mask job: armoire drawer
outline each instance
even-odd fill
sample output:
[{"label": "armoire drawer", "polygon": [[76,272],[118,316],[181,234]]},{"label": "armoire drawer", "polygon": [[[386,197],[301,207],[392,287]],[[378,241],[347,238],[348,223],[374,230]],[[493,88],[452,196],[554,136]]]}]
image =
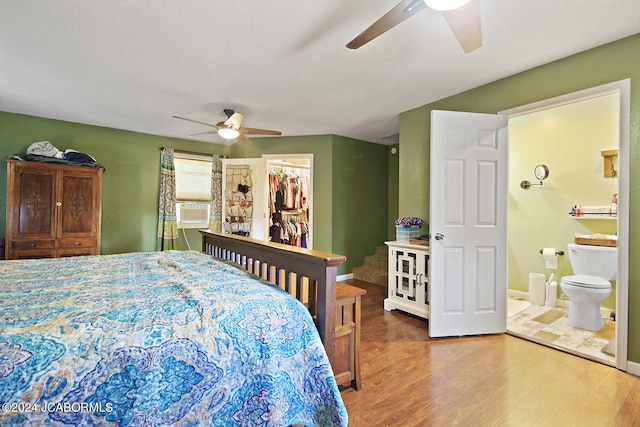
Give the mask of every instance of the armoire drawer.
[{"label": "armoire drawer", "polygon": [[14,250],[29,249],[50,249],[54,248],[55,240],[19,240],[12,242],[12,247]]},{"label": "armoire drawer", "polygon": [[91,238],[78,238],[76,239],[60,239],[58,242],[58,248],[76,248],[97,247],[97,239]]}]

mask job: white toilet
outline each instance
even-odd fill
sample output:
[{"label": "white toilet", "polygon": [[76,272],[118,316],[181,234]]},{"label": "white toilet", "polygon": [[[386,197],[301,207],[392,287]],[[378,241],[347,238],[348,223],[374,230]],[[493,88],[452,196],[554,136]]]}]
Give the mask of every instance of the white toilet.
[{"label": "white toilet", "polygon": [[571,326],[587,330],[596,331],[602,328],[604,323],[600,313],[600,303],[608,297],[612,291],[610,280],[617,280],[617,247],[592,246],[588,245],[568,244],[569,257],[574,275],[562,277],[560,285],[562,290],[569,298],[569,305],[568,322]]}]

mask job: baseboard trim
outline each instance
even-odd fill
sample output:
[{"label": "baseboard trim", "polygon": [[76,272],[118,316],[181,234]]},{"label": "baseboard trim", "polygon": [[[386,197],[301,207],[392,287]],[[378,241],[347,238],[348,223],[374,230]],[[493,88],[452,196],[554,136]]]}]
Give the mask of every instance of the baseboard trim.
[{"label": "baseboard trim", "polygon": [[337,282],[338,281],[341,281],[346,280],[353,279],[353,273],[349,273],[349,274],[340,275],[336,277]]},{"label": "baseboard trim", "polygon": [[640,363],[629,361],[627,361],[627,373],[637,376],[640,376]]}]

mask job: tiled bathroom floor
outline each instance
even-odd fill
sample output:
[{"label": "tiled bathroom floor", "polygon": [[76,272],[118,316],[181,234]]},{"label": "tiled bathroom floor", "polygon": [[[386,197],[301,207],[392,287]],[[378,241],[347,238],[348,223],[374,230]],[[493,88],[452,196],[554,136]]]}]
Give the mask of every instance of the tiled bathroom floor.
[{"label": "tiled bathroom floor", "polygon": [[[610,319],[605,319],[605,325],[601,330],[593,332],[572,327],[567,324],[567,309],[560,307],[550,307],[531,305],[530,307],[512,316],[507,319],[507,333],[602,363],[615,366],[615,357],[613,353],[615,349],[615,323]],[[607,354],[601,350],[606,347]]]}]

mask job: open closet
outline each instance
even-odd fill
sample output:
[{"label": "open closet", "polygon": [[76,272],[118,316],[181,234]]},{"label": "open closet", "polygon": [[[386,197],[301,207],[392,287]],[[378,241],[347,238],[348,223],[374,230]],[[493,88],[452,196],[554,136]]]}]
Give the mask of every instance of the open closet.
[{"label": "open closet", "polygon": [[223,183],[223,220],[222,231],[254,238],[306,248],[312,248],[313,184],[313,154],[284,154],[280,155],[265,155],[261,158],[247,159],[223,159],[222,179]]},{"label": "open closet", "polygon": [[272,242],[282,243],[305,248],[311,248],[310,217],[310,209],[309,205],[311,192],[311,185],[310,167],[304,158],[302,162],[298,159],[276,159],[267,161],[269,188],[269,208],[270,218],[269,237]]}]

